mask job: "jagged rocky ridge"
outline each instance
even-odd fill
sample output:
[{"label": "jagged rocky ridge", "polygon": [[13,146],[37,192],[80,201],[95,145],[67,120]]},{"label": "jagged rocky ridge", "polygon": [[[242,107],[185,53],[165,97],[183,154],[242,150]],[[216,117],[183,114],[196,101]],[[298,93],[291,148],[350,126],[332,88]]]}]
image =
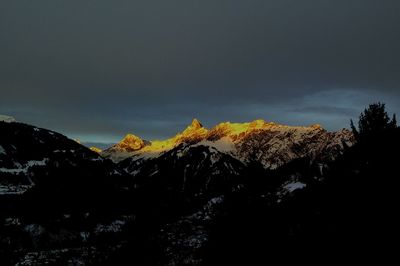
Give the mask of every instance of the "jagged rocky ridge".
[{"label": "jagged rocky ridge", "polygon": [[309,127],[298,127],[279,125],[272,122],[268,123],[263,120],[258,120],[248,123],[231,123],[227,122],[219,124],[210,130],[204,128],[198,120],[194,119],[192,123],[182,132],[171,138],[164,141],[158,141],[146,142],[136,136],[129,134],[119,143],[101,152],[102,156],[109,158],[117,162],[130,157],[138,159],[154,158],[162,154],[179,146],[202,146],[209,147],[231,156],[247,164],[251,162],[258,162],[268,169],[275,169],[295,159],[307,157],[315,161],[323,162],[334,160],[343,150],[345,146],[351,146],[354,142],[354,138],[351,132],[346,129],[336,132],[328,132],[318,125],[314,125]]}]

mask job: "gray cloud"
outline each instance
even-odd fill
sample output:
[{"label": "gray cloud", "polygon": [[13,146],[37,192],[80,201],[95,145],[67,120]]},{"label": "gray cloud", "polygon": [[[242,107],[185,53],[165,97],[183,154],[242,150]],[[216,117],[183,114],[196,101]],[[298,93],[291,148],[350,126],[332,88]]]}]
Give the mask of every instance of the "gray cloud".
[{"label": "gray cloud", "polygon": [[393,0],[339,0],[297,1],[293,0],[167,1],[7,1],[0,4],[0,112],[11,114],[24,121],[55,129],[74,137],[85,138],[89,141],[115,141],[128,131],[150,138],[166,137],[174,133],[196,116],[210,126],[221,120],[244,121],[259,118],[292,124],[321,123],[331,130],[347,126],[350,116],[354,117],[369,101],[386,100],[391,110],[398,112],[400,71],[400,2]]}]

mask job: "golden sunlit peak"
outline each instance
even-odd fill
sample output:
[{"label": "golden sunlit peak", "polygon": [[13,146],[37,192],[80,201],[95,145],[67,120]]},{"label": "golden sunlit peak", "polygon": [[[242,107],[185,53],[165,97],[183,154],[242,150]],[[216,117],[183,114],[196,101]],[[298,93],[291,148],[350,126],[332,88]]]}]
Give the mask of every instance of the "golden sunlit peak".
[{"label": "golden sunlit peak", "polygon": [[133,150],[131,151],[138,150],[144,147],[145,145],[144,141],[140,138],[132,134],[127,134],[119,144],[118,142],[118,146],[127,150]]},{"label": "golden sunlit peak", "polygon": [[177,139],[179,139],[182,137],[186,137],[190,135],[206,134],[209,131],[203,127],[203,126],[197,119],[193,119],[191,124],[182,132],[174,137]]},{"label": "golden sunlit peak", "polygon": [[198,140],[205,137],[208,132],[209,131],[205,128],[203,126],[197,119],[193,119],[192,123],[182,132],[174,137],[172,141],[178,144],[183,142],[188,141]]},{"label": "golden sunlit peak", "polygon": [[199,141],[205,138],[208,132],[208,130],[202,126],[198,119],[193,119],[190,125],[182,132],[171,138],[164,140],[152,140],[149,144],[142,147],[142,152],[159,152],[171,149],[181,143],[186,142],[194,142]]},{"label": "golden sunlit peak", "polygon": [[194,118],[192,121],[192,122],[188,127],[188,128],[196,130],[197,129],[199,129],[203,127],[203,126],[198,119]]},{"label": "golden sunlit peak", "polygon": [[122,142],[128,142],[141,140],[141,138],[135,135],[131,134],[127,134],[122,140]]}]

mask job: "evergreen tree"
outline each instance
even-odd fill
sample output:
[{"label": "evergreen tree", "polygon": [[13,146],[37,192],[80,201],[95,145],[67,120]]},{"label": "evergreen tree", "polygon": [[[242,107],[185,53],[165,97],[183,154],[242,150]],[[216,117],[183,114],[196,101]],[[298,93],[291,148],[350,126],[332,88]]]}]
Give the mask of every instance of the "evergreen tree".
[{"label": "evergreen tree", "polygon": [[390,129],[397,128],[397,124],[396,115],[394,114],[391,120],[389,116],[385,109],[385,104],[380,102],[374,103],[369,105],[369,107],[365,109],[363,113],[360,114],[358,125],[358,130],[355,125],[352,119],[351,122],[351,128],[357,140],[366,136],[386,130]]}]

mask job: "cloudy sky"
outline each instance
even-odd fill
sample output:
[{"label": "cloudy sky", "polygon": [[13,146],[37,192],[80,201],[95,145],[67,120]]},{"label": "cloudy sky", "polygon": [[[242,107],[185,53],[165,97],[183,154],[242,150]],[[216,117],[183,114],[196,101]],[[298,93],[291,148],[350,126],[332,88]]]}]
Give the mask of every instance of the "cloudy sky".
[{"label": "cloudy sky", "polygon": [[400,112],[400,0],[180,0],[111,1],[101,0],[60,1],[56,0],[2,0],[0,4],[0,114],[12,115],[18,120],[59,131],[71,137],[93,142],[115,142],[129,132],[148,139],[167,137],[182,129],[195,117],[209,127],[221,121],[248,121],[260,118],[289,125],[306,125],[319,123],[331,131],[348,126],[350,118],[355,118],[369,102],[385,101],[390,112]]}]

